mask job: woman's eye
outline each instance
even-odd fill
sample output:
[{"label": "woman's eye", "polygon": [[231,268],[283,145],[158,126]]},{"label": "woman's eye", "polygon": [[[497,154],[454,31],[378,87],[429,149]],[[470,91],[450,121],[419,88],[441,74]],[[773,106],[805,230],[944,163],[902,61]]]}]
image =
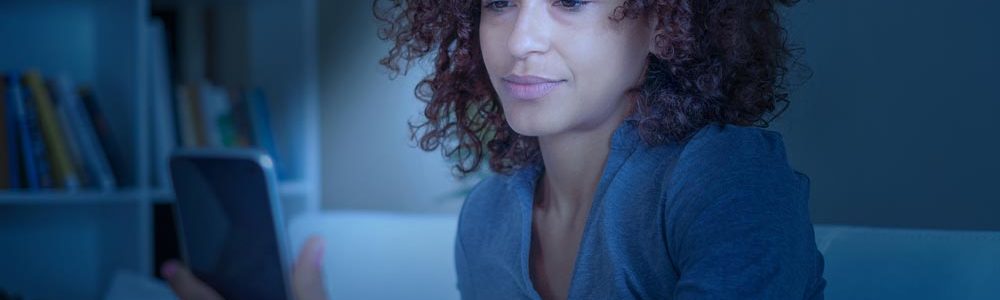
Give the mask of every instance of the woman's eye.
[{"label": "woman's eye", "polygon": [[569,10],[579,10],[583,6],[593,1],[571,0],[558,0],[553,3],[553,5],[558,6],[560,6]]},{"label": "woman's eye", "polygon": [[497,12],[501,11],[505,8],[510,7],[511,5],[510,1],[488,1],[483,7]]}]

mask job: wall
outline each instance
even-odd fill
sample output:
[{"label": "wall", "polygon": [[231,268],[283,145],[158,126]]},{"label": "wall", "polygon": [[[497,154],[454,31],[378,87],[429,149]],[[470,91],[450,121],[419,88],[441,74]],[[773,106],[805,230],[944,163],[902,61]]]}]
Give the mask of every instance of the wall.
[{"label": "wall", "polygon": [[804,1],[789,11],[791,39],[806,47],[805,61],[813,70],[813,77],[793,92],[791,108],[778,127],[784,134],[791,163],[812,178],[812,213],[814,222],[906,227],[985,229],[1000,230],[1000,195],[997,188],[1000,178],[1000,92],[997,88],[1000,46],[1000,21],[993,14],[1000,9],[1000,2],[971,0],[947,1],[876,1],[841,0],[837,1]]},{"label": "wall", "polygon": [[378,64],[378,60],[387,53],[391,45],[376,39],[377,25],[372,13],[370,1],[319,1],[320,39],[321,121],[323,141],[321,146],[323,207],[333,209],[378,209],[412,211],[457,211],[461,204],[461,198],[452,196],[463,187],[452,178],[450,168],[439,152],[427,153],[414,148],[414,143],[410,142],[407,121],[418,118],[423,106],[413,95],[413,89],[424,72],[417,69],[390,82],[388,72]]},{"label": "wall", "polygon": [[[814,222],[903,227],[983,229],[1000,230],[1000,196],[997,191],[1000,175],[1000,90],[996,89],[1000,64],[995,55],[1000,52],[1000,21],[991,15],[1000,9],[1000,2],[968,0],[950,1],[876,1],[844,0],[836,1],[805,1],[788,11],[791,39],[807,49],[802,59],[813,70],[813,77],[793,90],[790,109],[773,128],[783,133],[792,165],[812,177],[812,211]],[[420,105],[411,94],[419,76],[408,76],[392,82],[376,63],[389,45],[377,40],[369,1],[320,2],[324,196],[327,208],[366,208],[408,210],[448,210],[457,207],[457,199],[437,201],[458,188],[438,153],[426,154],[410,147],[405,121],[419,116]]]}]

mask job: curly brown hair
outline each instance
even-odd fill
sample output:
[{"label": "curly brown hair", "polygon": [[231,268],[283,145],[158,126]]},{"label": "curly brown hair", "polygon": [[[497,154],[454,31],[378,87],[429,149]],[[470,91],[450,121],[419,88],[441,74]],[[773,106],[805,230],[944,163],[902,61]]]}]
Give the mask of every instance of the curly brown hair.
[{"label": "curly brown hair", "polygon": [[[609,17],[616,21],[648,15],[658,17],[658,27],[663,33],[656,36],[654,43],[655,52],[648,55],[644,83],[631,89],[627,94],[634,103],[633,117],[638,120],[640,136],[649,145],[683,141],[699,129],[713,123],[765,127],[783,112],[788,103],[786,76],[793,49],[789,46],[777,9],[778,5],[793,6],[798,0],[627,0]],[[488,160],[492,171],[504,173],[541,159],[537,138],[518,134],[507,124],[499,98],[489,79],[480,48],[478,27],[481,10],[480,1],[458,0],[373,0],[375,18],[384,23],[378,37],[395,45],[380,62],[395,76],[406,73],[413,63],[429,56],[433,57],[433,70],[415,87],[415,96],[426,104],[423,121],[410,124],[412,137],[425,152],[441,149],[444,155],[456,160],[455,170],[462,176],[478,170],[483,160]],[[785,104],[775,113],[777,103]]]}]

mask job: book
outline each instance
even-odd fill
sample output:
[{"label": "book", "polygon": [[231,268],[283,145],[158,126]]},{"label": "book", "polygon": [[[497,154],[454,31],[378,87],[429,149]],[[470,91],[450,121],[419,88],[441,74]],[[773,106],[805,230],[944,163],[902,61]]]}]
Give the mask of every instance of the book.
[{"label": "book", "polygon": [[179,124],[177,128],[181,143],[185,147],[193,148],[204,147],[216,148],[227,147],[239,147],[245,144],[245,140],[239,137],[233,110],[234,102],[234,97],[237,93],[209,83],[183,85],[176,87],[175,111]]},{"label": "book", "polygon": [[4,95],[5,99],[5,122],[3,123],[7,138],[7,164],[8,184],[8,188],[15,189],[22,188],[22,178],[24,177],[22,170],[20,131],[20,126],[17,101],[15,96],[20,97],[15,91],[13,87],[17,85],[17,77],[3,76],[3,80],[5,87]]},{"label": "book", "polygon": [[17,141],[20,146],[21,159],[24,169],[23,168],[24,187],[30,190],[38,190],[49,182],[42,182],[43,172],[48,172],[41,170],[46,168],[40,158],[45,156],[39,154],[44,152],[44,144],[40,143],[40,137],[37,132],[36,120],[34,118],[34,112],[30,105],[31,101],[29,101],[21,83],[20,74],[13,72],[8,75],[8,87],[9,91],[8,95],[12,101],[17,125]]},{"label": "book", "polygon": [[222,115],[217,119],[217,125],[220,136],[222,141],[222,145],[226,147],[239,147],[239,146],[234,125],[233,124],[233,117],[231,113],[226,114]]},{"label": "book", "polygon": [[27,125],[27,131],[23,137],[25,138],[24,142],[30,145],[30,152],[25,152],[26,163],[29,162],[34,165],[35,173],[35,180],[37,184],[33,188],[34,190],[55,188],[55,184],[49,159],[48,149],[45,143],[38,114],[37,106],[32,98],[31,93],[27,91],[27,87],[22,81],[22,87],[21,92],[25,113],[25,121]]},{"label": "book", "polygon": [[80,135],[75,132],[76,130],[71,122],[69,114],[64,103],[72,92],[72,89],[66,90],[66,87],[56,81],[68,81],[67,75],[60,75],[58,80],[50,80],[46,81],[46,86],[51,94],[53,103],[59,126],[64,134],[66,148],[69,154],[71,163],[76,171],[77,176],[81,186],[86,186],[91,185],[91,179],[88,175],[84,166],[85,162],[83,157],[80,142]]},{"label": "book", "polygon": [[246,100],[248,94],[243,90],[238,89],[233,91],[232,104],[231,103],[232,111],[231,113],[237,147],[251,147],[255,145],[252,135],[253,133],[249,113],[249,101]]},{"label": "book", "polygon": [[116,180],[113,173],[106,153],[98,137],[94,124],[81,100],[73,82],[68,76],[60,76],[54,80],[53,85],[57,95],[57,109],[61,115],[65,115],[65,122],[71,130],[66,133],[74,139],[78,146],[82,173],[86,174],[87,186],[95,186],[103,190],[110,190],[116,187]]},{"label": "book", "polygon": [[200,96],[199,100],[200,112],[202,119],[202,131],[206,138],[206,142],[203,146],[215,148],[223,147],[227,146],[223,136],[222,128],[225,127],[224,122],[225,114],[229,111],[228,102],[228,95],[224,89],[208,83],[204,83],[200,85]]},{"label": "book", "polygon": [[193,84],[188,87],[188,95],[187,93],[188,106],[190,117],[195,134],[196,142],[196,147],[205,147],[210,144],[206,129],[209,127],[205,123],[206,118],[204,116],[203,106],[201,103],[203,101],[203,95],[199,86]]},{"label": "book", "polygon": [[239,101],[238,98],[240,95],[237,89],[225,90],[224,106],[220,106],[220,110],[217,114],[216,123],[223,146],[236,148],[245,147],[248,145],[241,144],[240,138],[238,134],[238,130],[235,123],[236,113],[234,104]]},{"label": "book", "polygon": [[121,184],[123,176],[127,175],[126,168],[129,165],[124,162],[120,153],[120,148],[108,121],[103,113],[96,96],[93,90],[86,86],[82,86],[77,89],[77,94],[87,115],[92,123],[101,148],[105,152],[111,171],[113,178],[117,179],[116,183]]},{"label": "book", "polygon": [[199,146],[198,134],[195,125],[195,117],[193,113],[192,102],[191,98],[193,92],[190,86],[183,85],[176,88],[175,97],[175,109],[176,119],[179,123],[178,130],[178,134],[180,138],[180,143],[183,147],[194,148]]},{"label": "book", "polygon": [[176,140],[173,135],[175,125],[172,113],[172,104],[170,74],[168,59],[167,40],[163,22],[158,19],[153,19],[148,22],[147,27],[149,39],[149,93],[151,118],[150,118],[153,135],[150,159],[151,172],[150,177],[154,185],[163,188],[170,188],[169,159],[170,154],[177,145]]},{"label": "book", "polygon": [[0,131],[0,191],[12,188],[10,180],[11,174],[18,174],[11,172],[10,163],[10,141],[7,140],[7,136],[11,134],[7,130],[14,127],[6,121],[9,119],[7,105],[7,77],[0,73],[0,126],[4,126]]},{"label": "book", "polygon": [[16,138],[15,142],[18,144],[20,160],[16,166],[23,166],[23,170],[19,171],[17,177],[24,178],[23,187],[28,189],[35,190],[39,189],[38,173],[33,154],[33,144],[30,139],[30,128],[24,96],[20,80],[20,74],[11,71],[7,77],[8,100],[12,111],[13,121],[16,126]]},{"label": "book", "polygon": [[16,174],[11,171],[9,165],[10,160],[8,134],[9,136],[8,129],[10,126],[7,121],[8,118],[7,113],[6,88],[6,80],[4,76],[0,74],[0,126],[4,126],[0,130],[0,190],[5,189],[11,189],[11,184],[10,180],[11,174]]},{"label": "book", "polygon": [[176,88],[175,112],[178,122],[176,131],[183,146],[188,148],[197,147],[258,148],[268,153],[275,162],[279,176],[284,176],[284,170],[278,155],[271,126],[267,99],[262,89],[227,89],[207,83],[181,85]]},{"label": "book", "polygon": [[65,136],[60,126],[52,99],[41,75],[37,70],[30,70],[24,74],[24,80],[31,92],[33,104],[36,110],[43,139],[47,149],[49,161],[51,165],[56,185],[72,190],[79,188],[80,184],[67,147]]}]

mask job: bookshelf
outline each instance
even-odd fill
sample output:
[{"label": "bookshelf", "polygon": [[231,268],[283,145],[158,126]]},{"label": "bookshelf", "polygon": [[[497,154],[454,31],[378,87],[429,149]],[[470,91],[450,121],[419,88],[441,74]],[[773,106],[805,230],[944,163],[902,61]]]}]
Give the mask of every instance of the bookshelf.
[{"label": "bookshelf", "polygon": [[[150,93],[150,36],[147,25],[155,12],[175,12],[179,28],[173,37],[185,41],[177,48],[181,58],[171,64],[182,80],[208,80],[223,86],[256,87],[266,92],[275,148],[284,173],[279,184],[286,216],[319,209],[319,124],[315,0],[272,1],[266,0],[8,0],[0,2],[0,72],[23,71],[32,67],[44,74],[65,74],[93,88],[99,108],[106,114],[124,166],[114,189],[107,190],[85,187],[72,191],[53,189],[34,191],[19,189],[0,190],[0,290],[30,299],[102,299],[115,271],[124,270],[153,275],[156,268],[154,257],[154,206],[173,203],[171,187],[156,178],[165,174],[157,154],[158,124],[149,121],[159,113]],[[205,15],[210,14],[218,21],[206,22]]]}]

